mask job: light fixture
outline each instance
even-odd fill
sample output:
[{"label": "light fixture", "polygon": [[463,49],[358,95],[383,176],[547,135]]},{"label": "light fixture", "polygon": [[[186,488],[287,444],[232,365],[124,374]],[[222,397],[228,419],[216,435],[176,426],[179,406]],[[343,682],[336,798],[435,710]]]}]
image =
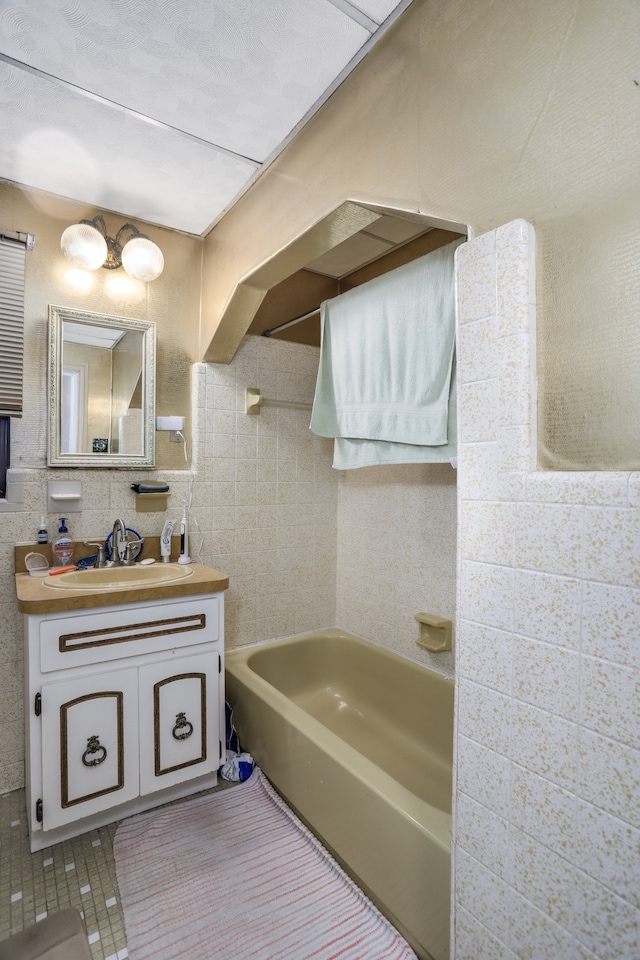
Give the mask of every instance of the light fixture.
[{"label": "light fixture", "polygon": [[131,224],[127,223],[122,226],[117,233],[115,239],[107,235],[106,225],[103,217],[99,215],[90,220],[83,220],[68,227],[63,233],[61,239],[61,249],[66,259],[77,267],[89,270],[95,270],[101,267],[112,270],[122,266],[132,278],[146,282],[156,279],[162,272],[164,265],[163,255],[158,246]]}]

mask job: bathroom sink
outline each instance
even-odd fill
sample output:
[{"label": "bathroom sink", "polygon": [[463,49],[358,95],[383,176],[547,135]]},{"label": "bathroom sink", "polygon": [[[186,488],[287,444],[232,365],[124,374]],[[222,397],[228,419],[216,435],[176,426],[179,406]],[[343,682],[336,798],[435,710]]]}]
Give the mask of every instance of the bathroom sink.
[{"label": "bathroom sink", "polygon": [[105,590],[168,583],[185,579],[193,575],[193,569],[186,565],[170,564],[154,564],[147,566],[140,565],[84,570],[76,570],[44,578],[45,586],[57,589],[74,589]]}]

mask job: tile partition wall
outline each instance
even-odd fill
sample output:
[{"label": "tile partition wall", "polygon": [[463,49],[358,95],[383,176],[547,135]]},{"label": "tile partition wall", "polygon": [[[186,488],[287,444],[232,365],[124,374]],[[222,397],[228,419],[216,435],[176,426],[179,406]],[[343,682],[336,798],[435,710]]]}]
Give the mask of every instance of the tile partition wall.
[{"label": "tile partition wall", "polygon": [[338,496],[337,621],[340,627],[420,662],[445,675],[453,676],[453,653],[431,654],[417,646],[418,626],[413,616],[418,612],[428,612],[454,620],[456,593],[456,471],[448,464],[435,464],[375,467],[339,472]]},{"label": "tile partition wall", "polygon": [[471,241],[457,252],[460,438],[458,481],[460,540],[458,600],[455,867],[454,960],[631,960],[640,956],[640,522],[640,474],[533,472],[532,468],[532,375],[535,289],[533,228],[521,220]]}]

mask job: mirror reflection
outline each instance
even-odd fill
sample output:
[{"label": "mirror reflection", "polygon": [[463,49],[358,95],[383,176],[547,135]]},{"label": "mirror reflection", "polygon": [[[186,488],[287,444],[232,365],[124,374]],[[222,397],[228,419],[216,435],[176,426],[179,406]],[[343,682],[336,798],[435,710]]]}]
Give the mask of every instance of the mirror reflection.
[{"label": "mirror reflection", "polygon": [[50,307],[51,406],[50,417],[51,437],[49,463],[53,465],[153,465],[154,415],[154,324],[145,322]]}]

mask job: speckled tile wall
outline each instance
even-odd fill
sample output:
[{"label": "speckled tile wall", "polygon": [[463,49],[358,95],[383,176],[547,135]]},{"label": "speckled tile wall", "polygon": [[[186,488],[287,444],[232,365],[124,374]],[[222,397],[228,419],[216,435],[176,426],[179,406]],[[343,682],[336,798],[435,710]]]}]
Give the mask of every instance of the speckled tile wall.
[{"label": "speckled tile wall", "polygon": [[453,676],[453,653],[431,654],[417,646],[418,627],[414,613],[427,612],[454,620],[456,588],[456,472],[448,463],[364,468],[353,471],[339,471],[338,493],[337,620],[340,627],[420,662],[445,675]]},{"label": "speckled tile wall", "polygon": [[460,445],[458,467],[460,541],[458,599],[455,836],[455,960],[629,960],[640,956],[640,555],[640,474],[535,472],[532,457],[535,414],[534,368],[535,308],[534,232],[530,224],[516,220],[459,248],[457,273]]},{"label": "speckled tile wall", "polygon": [[[228,647],[335,624],[337,472],[331,469],[331,442],[313,436],[308,429],[309,410],[265,406],[258,417],[244,413],[244,387],[259,387],[267,398],[312,402],[319,349],[265,338],[247,337],[231,365],[195,364],[193,368],[193,471],[192,510],[195,521],[190,530],[191,555],[211,566],[228,572],[232,581],[226,595],[226,641]],[[69,529],[76,541],[107,535],[118,515],[143,536],[159,536],[166,516],[181,517],[181,501],[191,495],[186,471],[145,471],[145,478],[163,478],[171,488],[167,513],[136,513],[131,481],[140,479],[139,473],[117,470],[61,470],[24,468],[24,498],[21,512],[1,514],[3,533],[0,544],[0,721],[6,734],[0,752],[0,794],[24,786],[23,627],[15,596],[13,547],[16,542],[34,541],[40,516],[46,513],[48,479],[82,480],[82,511],[70,516]],[[52,538],[58,526],[49,515],[49,531]]]},{"label": "speckled tile wall", "polygon": [[264,405],[257,416],[245,414],[245,387],[259,387],[264,398],[312,404],[319,354],[318,348],[259,337],[245,337],[232,364],[195,364],[193,370],[194,421],[200,441],[197,460],[198,481],[194,501],[208,522],[203,528],[205,561],[229,573],[231,583],[226,595],[225,636],[226,648],[335,625],[337,474],[332,468],[332,443],[309,432],[310,410]]}]

